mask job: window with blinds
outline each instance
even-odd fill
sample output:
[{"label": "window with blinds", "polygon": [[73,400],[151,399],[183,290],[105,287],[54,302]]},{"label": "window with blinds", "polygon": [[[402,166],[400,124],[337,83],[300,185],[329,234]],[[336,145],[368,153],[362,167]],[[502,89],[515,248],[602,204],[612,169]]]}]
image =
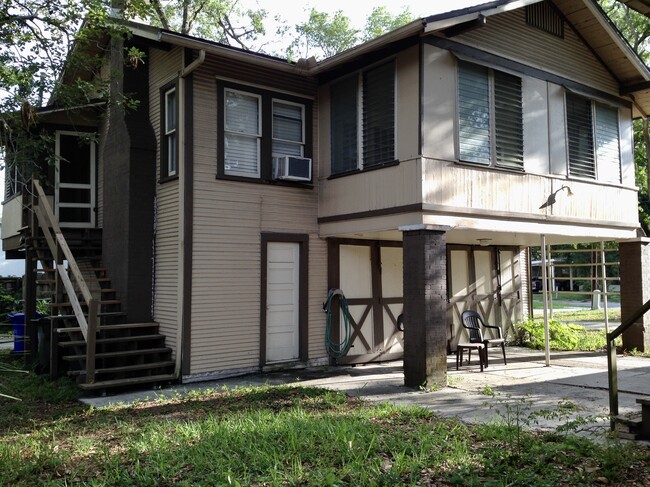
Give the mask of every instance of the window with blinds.
[{"label": "window with blinds", "polygon": [[566,111],[569,164],[569,174],[573,176],[582,177],[620,184],[621,179],[619,133],[618,122],[618,112],[616,108],[597,103],[587,98],[571,93],[566,93]]},{"label": "window with blinds", "polygon": [[297,104],[281,101],[274,100],[273,103],[272,151],[274,156],[281,156],[286,155],[302,157],[304,153],[304,106]]},{"label": "window with blinds", "polygon": [[159,170],[160,180],[163,181],[177,177],[178,173],[179,152],[178,137],[179,105],[177,86],[177,82],[174,81],[165,85],[160,88],[160,163]]},{"label": "window with blinds", "polygon": [[177,111],[176,88],[172,88],[165,92],[165,99],[164,108],[165,112],[164,119],[164,135],[166,148],[165,157],[167,164],[166,170],[167,176],[173,176],[177,174],[178,158],[177,125],[178,116]]},{"label": "window with blinds", "polygon": [[331,97],[330,107],[331,113],[330,121],[331,139],[331,170],[332,174],[347,172],[358,169],[358,103],[357,99],[358,93],[358,78],[353,76],[332,84],[330,89]]},{"label": "window with blinds", "polygon": [[299,159],[301,165],[308,169],[311,176],[312,139],[312,101],[301,96],[276,92],[260,87],[233,83],[229,81],[217,80],[217,105],[219,125],[217,136],[218,155],[217,160],[217,177],[221,178],[254,181],[270,181],[283,184],[303,184],[312,182],[303,177],[299,180],[278,177],[276,171],[278,161]]},{"label": "window with blinds", "polygon": [[394,160],[394,145],[395,141],[394,124],[394,66],[392,62],[363,73],[363,161],[364,167],[377,166]]},{"label": "window with blinds", "polygon": [[224,130],[224,160],[225,174],[249,177],[260,177],[261,114],[261,97],[258,95],[225,89]]},{"label": "window with blinds", "polygon": [[523,153],[524,149],[523,138],[522,93],[521,78],[494,70],[495,127],[495,142],[496,162],[497,166],[510,167],[516,169],[523,169],[524,164]]},{"label": "window with blinds", "polygon": [[395,161],[395,63],[392,61],[364,71],[360,75],[349,77],[332,84],[330,90],[331,174],[338,174],[367,168],[376,167]]},{"label": "window with blinds", "polygon": [[524,166],[523,153],[524,148],[523,139],[522,90],[521,79],[515,76],[470,63],[459,61],[458,77],[459,157],[461,161],[522,170]]},{"label": "window with blinds", "polygon": [[618,119],[618,111],[616,108],[604,105],[599,103],[595,103],[595,112],[596,116],[595,131],[595,141],[598,176],[598,180],[614,183],[621,183],[620,147],[620,141]]}]

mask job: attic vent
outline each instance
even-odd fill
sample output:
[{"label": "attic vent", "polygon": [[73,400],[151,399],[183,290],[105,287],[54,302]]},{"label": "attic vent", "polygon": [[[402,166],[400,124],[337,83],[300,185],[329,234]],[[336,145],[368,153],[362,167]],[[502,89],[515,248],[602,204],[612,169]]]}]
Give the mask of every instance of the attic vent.
[{"label": "attic vent", "polygon": [[564,38],[564,23],[563,19],[560,15],[549,3],[545,1],[526,6],[526,23],[531,26],[558,37]]}]

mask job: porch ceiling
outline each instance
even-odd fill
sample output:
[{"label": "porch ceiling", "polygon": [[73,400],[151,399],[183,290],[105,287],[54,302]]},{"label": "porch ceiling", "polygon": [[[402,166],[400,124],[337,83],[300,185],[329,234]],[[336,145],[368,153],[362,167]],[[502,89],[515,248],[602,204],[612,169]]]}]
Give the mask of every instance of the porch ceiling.
[{"label": "porch ceiling", "polygon": [[[638,238],[636,229],[624,228],[599,227],[573,224],[569,225],[531,223],[527,222],[502,222],[511,228],[505,229],[490,228],[484,225],[468,226],[448,226],[446,239],[447,243],[467,245],[482,245],[515,246],[523,247],[540,245],[541,236],[546,235],[547,244],[561,244],[603,241],[618,241],[633,240]],[[369,218],[362,226],[360,220],[355,222],[356,231],[349,227],[337,225],[337,231],[333,233],[334,227],[327,224],[321,224],[321,237],[329,237],[397,241],[402,241],[402,231],[398,228],[380,228],[381,222],[371,222]],[[446,228],[440,220],[438,225],[432,223],[421,225],[425,228]],[[416,228],[413,224],[407,225]]]}]

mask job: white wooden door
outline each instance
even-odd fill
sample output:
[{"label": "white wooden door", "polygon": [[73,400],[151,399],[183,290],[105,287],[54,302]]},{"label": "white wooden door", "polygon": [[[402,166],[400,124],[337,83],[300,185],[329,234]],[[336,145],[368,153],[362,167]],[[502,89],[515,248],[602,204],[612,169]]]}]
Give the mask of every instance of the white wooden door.
[{"label": "white wooden door", "polygon": [[300,286],[299,277],[299,270],[300,244],[292,242],[269,242],[267,247],[266,332],[266,362],[281,362],[299,359],[299,290]]},{"label": "white wooden door", "polygon": [[59,131],[56,135],[56,156],[55,211],[59,224],[64,227],[95,227],[95,207],[96,189],[95,182],[96,144],[82,134],[73,132]]}]

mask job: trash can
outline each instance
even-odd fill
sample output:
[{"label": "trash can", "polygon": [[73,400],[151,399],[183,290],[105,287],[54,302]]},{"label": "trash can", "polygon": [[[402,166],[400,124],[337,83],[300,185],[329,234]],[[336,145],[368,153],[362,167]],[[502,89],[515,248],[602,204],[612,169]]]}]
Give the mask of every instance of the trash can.
[{"label": "trash can", "polygon": [[[26,333],[25,321],[25,317],[24,313],[15,313],[6,315],[11,319],[13,325],[14,343],[14,353],[25,353],[27,347],[28,337]],[[36,318],[41,319],[43,316],[40,312],[36,312]]]},{"label": "trash can", "polygon": [[25,345],[26,337],[25,332],[24,313],[14,313],[6,315],[11,319],[13,325],[14,345],[14,353],[24,353],[25,349]]},{"label": "trash can", "polygon": [[41,314],[37,312],[35,321],[37,325],[37,334],[38,360],[37,373],[45,373],[49,372],[50,359],[51,327],[51,320],[48,318],[44,318]]}]

